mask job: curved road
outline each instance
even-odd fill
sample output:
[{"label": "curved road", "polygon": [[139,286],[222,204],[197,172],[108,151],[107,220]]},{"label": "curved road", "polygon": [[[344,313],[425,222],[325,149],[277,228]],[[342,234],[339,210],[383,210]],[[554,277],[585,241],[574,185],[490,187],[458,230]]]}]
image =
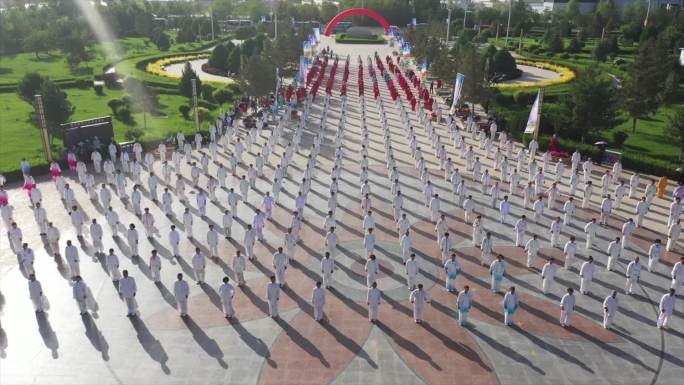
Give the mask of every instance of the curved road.
[{"label": "curved road", "polygon": [[[220,82],[227,83],[232,83],[235,81],[230,78],[215,75],[204,72],[201,67],[208,61],[207,57],[202,59],[199,59],[190,61],[191,66],[198,75],[200,80],[204,80]],[[168,65],[169,66],[164,67],[164,70],[169,73],[180,77],[182,73],[183,67],[185,66],[185,62],[181,62]]]}]

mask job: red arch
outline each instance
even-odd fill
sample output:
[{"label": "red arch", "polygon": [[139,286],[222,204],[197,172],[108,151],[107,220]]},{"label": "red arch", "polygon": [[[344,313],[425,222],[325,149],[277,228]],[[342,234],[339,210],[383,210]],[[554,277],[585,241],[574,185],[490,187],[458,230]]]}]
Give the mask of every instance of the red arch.
[{"label": "red arch", "polygon": [[372,10],[363,8],[352,8],[343,11],[336,15],[328,24],[325,30],[324,35],[329,37],[334,28],[338,23],[346,18],[353,16],[367,16],[372,18],[379,22],[382,25],[386,32],[390,32],[390,26],[386,19],[378,13]]}]

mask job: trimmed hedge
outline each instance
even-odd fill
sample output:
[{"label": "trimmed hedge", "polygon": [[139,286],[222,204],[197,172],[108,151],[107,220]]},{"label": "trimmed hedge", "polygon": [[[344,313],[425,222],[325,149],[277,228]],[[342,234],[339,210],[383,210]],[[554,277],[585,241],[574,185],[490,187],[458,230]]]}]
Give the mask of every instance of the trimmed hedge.
[{"label": "trimmed hedge", "polygon": [[385,44],[385,40],[383,36],[378,35],[374,35],[374,38],[355,38],[349,37],[344,33],[340,33],[335,35],[335,39],[336,43],[345,44]]}]

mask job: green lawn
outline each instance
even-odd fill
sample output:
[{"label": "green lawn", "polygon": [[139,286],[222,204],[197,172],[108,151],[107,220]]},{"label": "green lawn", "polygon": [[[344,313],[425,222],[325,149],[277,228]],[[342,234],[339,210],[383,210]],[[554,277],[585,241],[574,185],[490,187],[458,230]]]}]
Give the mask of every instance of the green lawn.
[{"label": "green lawn", "polygon": [[[0,135],[3,139],[0,143],[0,174],[17,169],[22,158],[26,157],[34,165],[45,164],[39,131],[31,120],[30,115],[33,107],[19,98],[16,93],[1,93],[0,98]],[[181,129],[187,133],[194,132],[194,121],[185,120],[177,110],[180,105],[187,103],[187,98],[177,95],[159,94],[161,116],[155,116],[147,115],[147,129],[142,141],[149,141],[164,138]],[[99,96],[91,89],[76,89],[66,89],[69,99],[76,108],[72,121],[108,115],[112,115],[107,103],[110,99],[121,98],[125,92],[121,90],[105,90],[105,95]],[[118,120],[114,120],[115,137],[119,141],[124,141],[126,131],[131,127],[143,128],[143,117],[141,113],[133,114],[135,122],[131,125],[127,125]],[[54,139],[55,144],[59,147],[60,140]],[[212,112],[215,118],[218,114],[218,110]],[[205,128],[207,124],[203,123],[201,127]]]},{"label": "green lawn", "polygon": [[83,79],[92,79],[96,75],[101,75],[105,66],[117,60],[148,55],[157,55],[200,50],[210,43],[208,41],[180,44],[173,44],[169,50],[164,52],[158,50],[154,44],[148,43],[146,38],[132,37],[117,40],[118,57],[105,54],[109,51],[103,46],[112,47],[112,43],[104,43],[100,45],[95,45],[91,52],[93,56],[92,60],[75,68],[70,68],[60,51],[55,50],[48,53],[41,53],[38,58],[34,53],[22,53],[10,56],[0,56],[0,86],[16,84],[26,73],[35,72],[48,75],[52,80]]}]

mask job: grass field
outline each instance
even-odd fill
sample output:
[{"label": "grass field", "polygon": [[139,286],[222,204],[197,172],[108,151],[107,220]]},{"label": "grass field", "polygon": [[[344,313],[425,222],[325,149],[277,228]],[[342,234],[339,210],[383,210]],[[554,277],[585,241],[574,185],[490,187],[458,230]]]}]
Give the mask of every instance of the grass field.
[{"label": "grass field", "polygon": [[22,53],[10,56],[0,57],[0,86],[18,83],[26,73],[35,72],[48,75],[53,81],[72,79],[91,79],[96,75],[100,75],[106,65],[123,58],[129,58],[150,55],[168,54],[202,49],[208,42],[198,42],[182,44],[172,44],[169,50],[164,52],[159,51],[155,45],[147,42],[147,38],[134,37],[117,40],[117,50],[119,57],[107,55],[108,48],[112,47],[112,43],[104,43],[100,45],[95,45],[91,52],[94,59],[75,68],[70,68],[60,51],[55,50],[48,53],[41,53],[38,58],[34,53]]},{"label": "grass field", "polygon": [[[2,127],[2,142],[0,142],[0,174],[17,169],[22,158],[26,157],[34,165],[45,164],[40,133],[31,119],[32,106],[20,99],[16,93],[1,93],[0,98],[0,127]],[[187,103],[187,98],[177,95],[159,94],[161,116],[152,116],[147,113],[147,127],[142,141],[162,139],[180,130],[189,133],[194,132],[194,121],[185,120],[178,110],[179,106]],[[76,108],[75,112],[71,119],[73,121],[102,116],[111,115],[111,111],[107,104],[110,99],[121,98],[125,91],[105,89],[105,94],[101,96],[96,95],[92,89],[65,89],[70,101]],[[143,128],[143,117],[141,113],[134,113],[134,124],[128,125],[116,119],[114,121],[115,134],[117,141],[124,141],[126,131],[131,127]],[[60,140],[55,138],[54,143],[59,146]],[[213,117],[218,116],[218,110],[212,113]],[[207,127],[205,122],[202,126]]]}]

